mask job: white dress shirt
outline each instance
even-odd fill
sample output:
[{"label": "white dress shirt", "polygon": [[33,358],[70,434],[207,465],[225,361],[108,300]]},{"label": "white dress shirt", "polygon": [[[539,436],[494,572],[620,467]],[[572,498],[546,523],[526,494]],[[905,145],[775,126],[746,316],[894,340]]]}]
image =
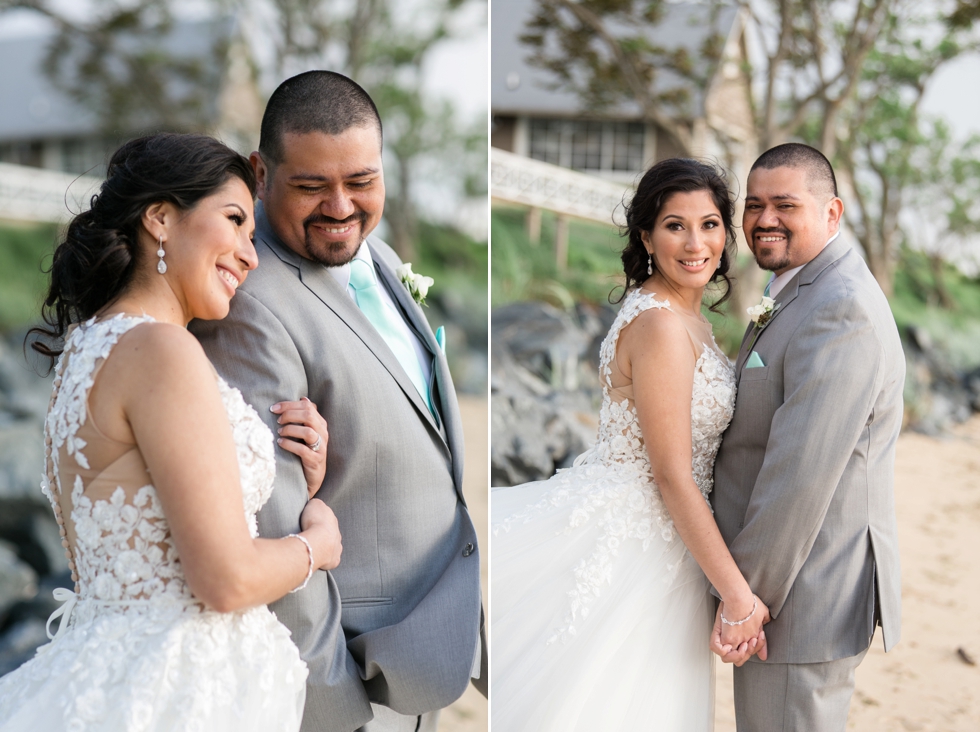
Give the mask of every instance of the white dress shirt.
[{"label": "white dress shirt", "polygon": [[[377,283],[383,303],[396,314],[398,322],[415,350],[426,383],[431,385],[432,367],[432,357],[415,333],[405,322],[402,313],[384,285],[377,276],[370,250],[363,241],[354,257],[368,264],[376,276]],[[347,293],[356,304],[356,292],[350,285],[350,262],[344,265],[333,267],[327,267],[328,273],[345,289]]]},{"label": "white dress shirt", "polygon": [[[778,294],[801,269],[809,263],[804,264],[788,270],[777,276],[773,273],[768,283],[769,291],[769,297],[775,298]],[[840,233],[840,228],[825,244],[821,251],[838,237]]]}]

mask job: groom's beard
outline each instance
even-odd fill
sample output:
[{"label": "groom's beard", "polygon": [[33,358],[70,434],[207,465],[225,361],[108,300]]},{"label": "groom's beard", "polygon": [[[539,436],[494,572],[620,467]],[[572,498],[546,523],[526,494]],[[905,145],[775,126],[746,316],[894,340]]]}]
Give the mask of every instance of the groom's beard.
[{"label": "groom's beard", "polygon": [[[752,233],[752,240],[755,245],[752,250],[756,261],[760,268],[770,271],[776,271],[790,268],[791,264],[790,250],[792,245],[792,236],[788,230],[779,228],[770,229],[755,229]],[[775,246],[770,243],[764,243],[757,241],[755,237],[779,234],[785,236],[785,242]]]},{"label": "groom's beard", "polygon": [[[339,220],[316,213],[312,214],[303,221],[305,236],[304,248],[309,258],[329,267],[343,266],[353,259],[365,237],[364,230],[367,218],[366,212],[360,211],[342,220]],[[314,236],[310,227],[315,224],[328,226],[341,227],[352,223],[356,224],[356,229],[347,240],[334,242],[320,242],[314,241]]]}]

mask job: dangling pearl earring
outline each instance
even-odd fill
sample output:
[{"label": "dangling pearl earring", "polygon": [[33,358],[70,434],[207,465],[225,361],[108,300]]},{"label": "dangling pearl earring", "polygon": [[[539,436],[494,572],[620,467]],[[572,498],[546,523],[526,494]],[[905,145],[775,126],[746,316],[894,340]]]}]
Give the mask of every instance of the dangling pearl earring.
[{"label": "dangling pearl earring", "polygon": [[158,246],[157,255],[159,258],[156,269],[157,269],[158,273],[162,275],[166,273],[167,269],[167,265],[164,260],[165,254],[163,247],[163,237],[161,233],[158,240]]},{"label": "dangling pearl earring", "polygon": [[648,276],[652,276],[653,272],[652,261],[652,255],[648,253],[648,261],[647,272]]}]

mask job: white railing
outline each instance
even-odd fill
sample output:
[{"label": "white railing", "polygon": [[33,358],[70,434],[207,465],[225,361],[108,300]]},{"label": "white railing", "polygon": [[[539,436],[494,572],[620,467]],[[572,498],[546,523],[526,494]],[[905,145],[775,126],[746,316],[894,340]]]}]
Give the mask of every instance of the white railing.
[{"label": "white railing", "polygon": [[102,181],[96,178],[25,166],[0,163],[0,218],[21,221],[62,223],[88,207],[90,197],[96,192]]},{"label": "white railing", "polygon": [[497,148],[490,148],[490,189],[492,197],[499,200],[539,208],[574,217],[610,224],[614,223],[614,212],[620,214],[615,217],[617,223],[621,223],[622,204],[633,194],[632,186],[613,182],[511,153]]}]

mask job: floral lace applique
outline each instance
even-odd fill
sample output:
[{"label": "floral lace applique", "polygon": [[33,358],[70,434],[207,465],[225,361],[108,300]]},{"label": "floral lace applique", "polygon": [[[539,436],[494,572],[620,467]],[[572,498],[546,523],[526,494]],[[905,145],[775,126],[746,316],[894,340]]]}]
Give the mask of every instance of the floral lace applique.
[{"label": "floral lace applique", "polygon": [[[574,568],[575,587],[569,592],[570,606],[564,625],[556,630],[549,643],[575,636],[575,621],[588,617],[590,605],[610,582],[619,547],[625,540],[638,540],[645,551],[657,529],[665,543],[675,540],[674,525],[653,479],[652,471],[634,406],[628,399],[617,401],[612,398],[611,368],[621,330],[645,310],[670,308],[669,302],[657,300],[653,295],[634,290],[626,299],[600,349],[600,373],[604,387],[596,445],[578,457],[570,469],[558,471],[540,501],[493,525],[494,535],[509,531],[512,526],[533,520],[538,515],[566,505],[570,509],[566,534],[592,523],[598,531],[595,549]],[[706,502],[713,487],[713,464],[723,433],[732,418],[735,398],[735,378],[733,366],[715,347],[705,346],[696,362],[692,398],[692,475]]]},{"label": "floral lace applique", "polygon": [[[118,486],[107,499],[93,500],[85,495],[82,478],[76,474],[71,493],[71,516],[77,540],[72,548],[79,579],[80,597],[112,602],[158,598],[192,600],[157,492],[151,484],[137,488],[131,497]],[[153,318],[118,316],[99,322],[91,319],[71,332],[58,365],[51,408],[46,420],[46,429],[51,437],[51,458],[55,467],[56,489],[46,486],[45,493],[54,505],[61,490],[58,459],[61,446],[82,468],[90,467],[82,449],[87,445],[76,434],[86,420],[86,402],[97,368],[125,332]],[[252,536],[257,536],[255,514],[271,494],[276,471],[272,435],[238,391],[218,377],[218,388],[234,432],[246,517]]]}]

